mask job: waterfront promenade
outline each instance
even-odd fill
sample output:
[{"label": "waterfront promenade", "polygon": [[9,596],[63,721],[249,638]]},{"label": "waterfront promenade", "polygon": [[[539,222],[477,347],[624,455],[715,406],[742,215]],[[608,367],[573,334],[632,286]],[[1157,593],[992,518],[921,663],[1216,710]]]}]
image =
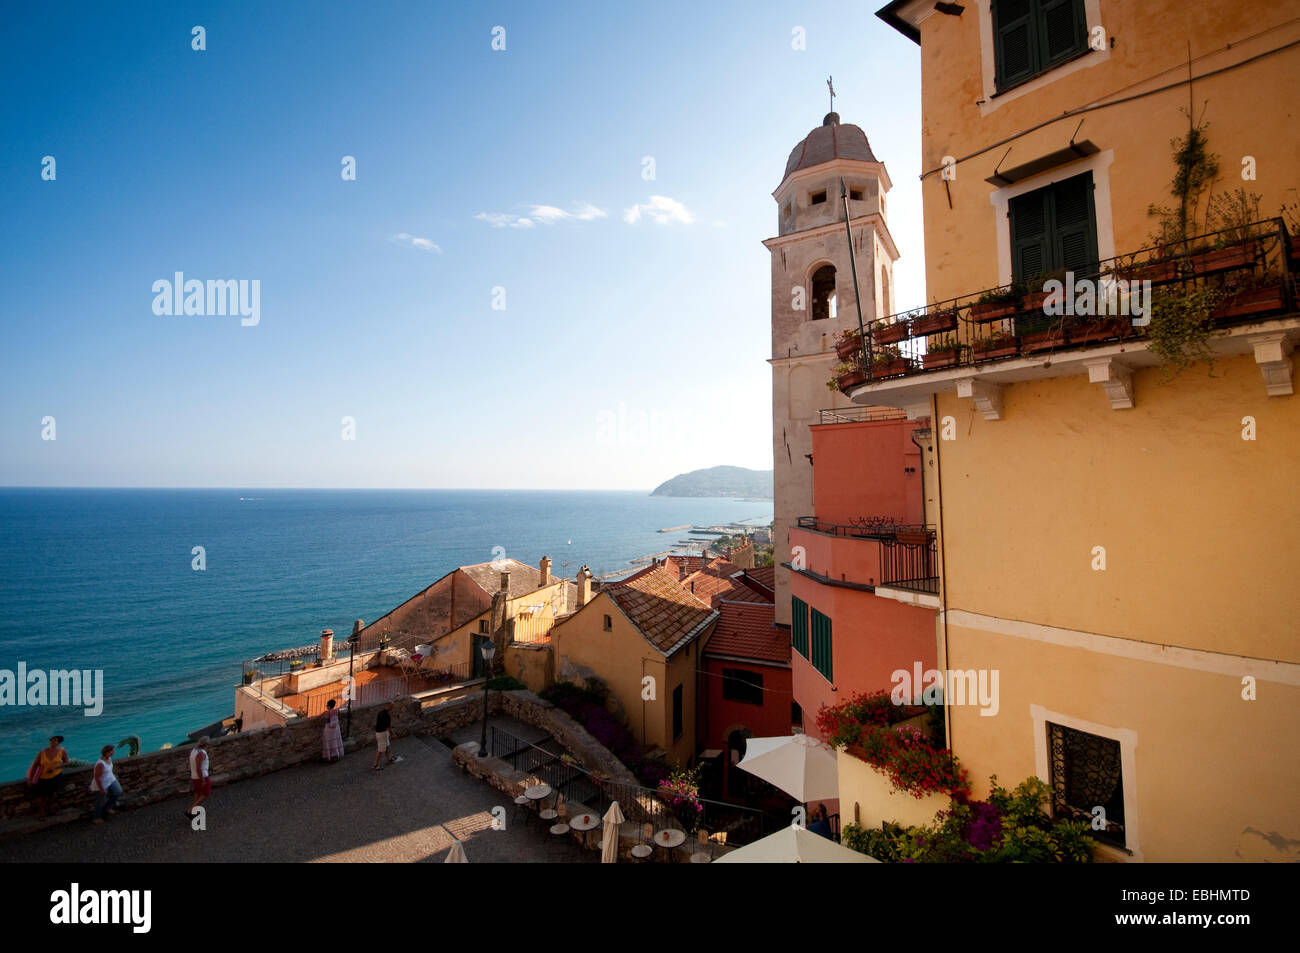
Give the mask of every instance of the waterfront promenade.
[{"label": "waterfront promenade", "polygon": [[509,818],[513,807],[504,794],[465,774],[452,763],[449,749],[430,737],[398,738],[393,750],[405,760],[372,772],[373,746],[349,753],[340,764],[308,763],[215,789],[208,802],[207,831],[192,831],[184,815],[189,798],[169,800],[132,810],[127,799],[118,814],[99,826],[84,819],[0,840],[0,862],[62,861],[96,863],[129,862],[443,862],[455,838],[462,840],[469,862],[598,862],[600,854],[522,824],[501,831],[491,830],[491,808],[503,805]]}]

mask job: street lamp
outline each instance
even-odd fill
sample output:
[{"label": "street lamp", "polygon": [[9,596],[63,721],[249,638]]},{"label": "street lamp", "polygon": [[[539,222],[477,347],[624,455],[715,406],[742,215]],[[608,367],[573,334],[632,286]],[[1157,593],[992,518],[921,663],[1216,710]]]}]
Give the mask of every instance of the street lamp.
[{"label": "street lamp", "polygon": [[491,663],[495,653],[495,644],[490,640],[481,645],[481,654],[485,661],[484,684],[483,713],[483,723],[481,741],[477,757],[487,757],[488,688],[488,684],[491,674]]},{"label": "street lamp", "polygon": [[352,633],[347,640],[350,648],[348,686],[346,736],[350,738],[351,717],[353,700],[355,693],[355,682],[353,678],[353,670],[356,648],[359,641],[364,624],[363,620],[356,620]]}]

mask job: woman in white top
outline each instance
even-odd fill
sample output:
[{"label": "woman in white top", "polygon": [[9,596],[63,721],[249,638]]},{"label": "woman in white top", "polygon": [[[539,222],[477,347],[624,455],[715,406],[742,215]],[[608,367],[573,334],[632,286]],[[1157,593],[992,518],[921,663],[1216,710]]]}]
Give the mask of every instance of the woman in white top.
[{"label": "woman in white top", "polygon": [[93,822],[97,824],[103,823],[103,814],[116,814],[115,808],[123,792],[114,772],[112,758],[115,749],[113,745],[106,745],[101,750],[101,757],[94,767],[89,790],[95,794]]}]

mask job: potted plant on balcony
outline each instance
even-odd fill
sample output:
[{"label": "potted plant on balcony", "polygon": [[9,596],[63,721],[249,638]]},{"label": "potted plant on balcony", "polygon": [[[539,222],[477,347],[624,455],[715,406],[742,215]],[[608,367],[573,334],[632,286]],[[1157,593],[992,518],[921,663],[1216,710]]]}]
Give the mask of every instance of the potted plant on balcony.
[{"label": "potted plant on balcony", "polygon": [[861,336],[857,329],[847,329],[836,333],[835,341],[835,350],[841,361],[849,361],[862,349]]},{"label": "potted plant on balcony", "polygon": [[1166,379],[1175,376],[1199,361],[1213,365],[1213,352],[1208,343],[1214,331],[1214,312],[1223,299],[1223,290],[1216,287],[1177,287],[1157,290],[1153,295],[1150,323],[1147,328],[1149,350],[1164,361]]},{"label": "potted plant on balcony", "polygon": [[866,382],[868,378],[865,370],[860,363],[855,361],[851,363],[842,363],[833,368],[832,377],[827,386],[829,390],[845,392],[849,389]]},{"label": "potted plant on balcony", "polygon": [[952,307],[929,314],[919,313],[911,318],[910,323],[913,338],[954,331],[957,327],[958,317],[958,309]]},{"label": "potted plant on balcony", "polygon": [[909,327],[906,319],[891,323],[884,319],[874,322],[872,328],[873,341],[878,344],[885,345],[897,343],[909,336]]},{"label": "potted plant on balcony", "polygon": [[1024,331],[1020,334],[1021,348],[1023,353],[1031,353],[1058,348],[1066,344],[1066,329],[1064,323],[1058,320],[1046,326],[1035,326],[1033,330]]},{"label": "potted plant on balcony", "polygon": [[994,330],[992,333],[975,341],[972,346],[972,355],[974,360],[981,360],[1006,357],[1017,355],[1019,348],[1019,342],[1017,338],[1001,330]]},{"label": "potted plant on balcony", "polygon": [[976,322],[983,323],[1011,316],[1017,311],[1019,301],[1025,289],[1018,282],[1004,287],[984,292],[970,308],[970,319]]},{"label": "potted plant on balcony", "polygon": [[1283,310],[1285,306],[1284,287],[1276,276],[1265,276],[1259,280],[1238,282],[1226,289],[1224,294],[1213,310],[1212,317],[1216,320],[1225,320],[1273,313]]},{"label": "potted plant on balcony", "polygon": [[1075,316],[1068,328],[1069,340],[1071,344],[1084,344],[1116,338],[1133,337],[1137,332],[1130,317],[1110,315],[1098,315],[1096,316]]},{"label": "potted plant on balcony", "polygon": [[1041,310],[1044,304],[1052,293],[1042,288],[1050,281],[1058,281],[1063,287],[1066,281],[1067,273],[1066,269],[1060,269],[1054,272],[1041,275],[1029,282],[1027,287],[1036,288],[1040,290],[1027,290],[1020,299],[1020,310],[1024,312],[1032,312]]},{"label": "potted plant on balcony", "polygon": [[894,376],[906,373],[909,369],[909,363],[896,346],[888,346],[874,352],[872,359],[872,378],[878,378]]},{"label": "potted plant on balcony", "polygon": [[931,343],[928,347],[927,353],[922,356],[923,365],[926,369],[956,365],[959,361],[962,347],[951,335],[937,342]]}]

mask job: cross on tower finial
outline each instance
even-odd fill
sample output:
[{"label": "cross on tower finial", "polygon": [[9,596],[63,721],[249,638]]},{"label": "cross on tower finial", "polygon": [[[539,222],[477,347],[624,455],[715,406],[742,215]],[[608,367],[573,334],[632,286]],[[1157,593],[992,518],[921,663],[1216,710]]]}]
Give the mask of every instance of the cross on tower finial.
[{"label": "cross on tower finial", "polygon": [[833,77],[829,76],[828,75],[827,84],[830,96],[830,112],[834,112],[834,103],[835,93],[832,81]]}]

